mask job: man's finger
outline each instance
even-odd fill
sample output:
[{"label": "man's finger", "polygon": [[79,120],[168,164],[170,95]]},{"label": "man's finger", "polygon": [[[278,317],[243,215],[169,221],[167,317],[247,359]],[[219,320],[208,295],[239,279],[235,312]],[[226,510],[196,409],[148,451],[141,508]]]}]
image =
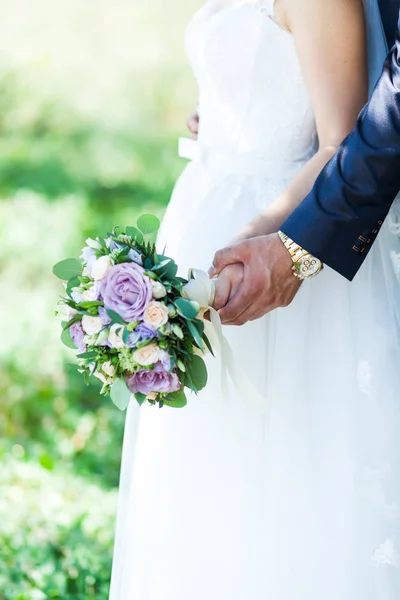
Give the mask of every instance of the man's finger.
[{"label": "man's finger", "polygon": [[251,299],[248,293],[240,291],[243,285],[244,287],[245,283],[242,283],[242,285],[237,292],[228,302],[225,307],[220,310],[219,313],[221,320],[224,324],[234,324],[241,316],[241,315],[251,307],[252,303]]},{"label": "man's finger", "polygon": [[238,247],[239,246],[230,246],[216,252],[213,260],[213,264],[209,270],[209,274],[212,278],[217,275],[228,265],[239,263],[243,263],[242,255]]}]

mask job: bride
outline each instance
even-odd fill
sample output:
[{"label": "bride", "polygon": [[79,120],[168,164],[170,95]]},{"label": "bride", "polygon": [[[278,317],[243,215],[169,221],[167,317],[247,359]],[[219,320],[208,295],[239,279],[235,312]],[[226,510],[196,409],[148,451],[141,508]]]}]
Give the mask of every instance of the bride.
[{"label": "bride", "polygon": [[[110,600],[400,600],[400,341],[398,327],[399,286],[390,256],[396,256],[396,237],[385,227],[352,285],[328,268],[302,288],[291,306],[241,328],[227,328],[227,336],[240,364],[266,402],[262,414],[232,386],[222,393],[218,360],[208,357],[209,386],[181,410],[128,407],[124,445],[117,531]],[[226,244],[269,205],[274,218],[292,209],[283,203],[285,188],[300,202],[339,143],[353,127],[358,113],[368,96],[368,65],[371,87],[376,82],[386,51],[376,0],[346,0],[238,0],[209,0],[190,22],[186,38],[188,52],[199,86],[200,127],[196,155],[178,180],[158,241],[181,266],[183,275],[190,266],[208,269],[215,251]],[[368,30],[369,60],[365,49]],[[281,223],[271,221],[276,230]]]}]

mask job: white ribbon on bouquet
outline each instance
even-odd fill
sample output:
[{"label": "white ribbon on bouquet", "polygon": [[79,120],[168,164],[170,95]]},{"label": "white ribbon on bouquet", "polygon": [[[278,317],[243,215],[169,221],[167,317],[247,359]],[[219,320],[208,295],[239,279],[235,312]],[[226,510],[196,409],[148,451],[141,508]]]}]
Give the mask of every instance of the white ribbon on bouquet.
[{"label": "white ribbon on bouquet", "polygon": [[221,320],[218,313],[213,307],[215,296],[215,281],[211,279],[204,271],[197,269],[191,269],[189,273],[189,282],[184,286],[182,295],[185,297],[198,303],[203,314],[209,311],[210,321],[204,320],[205,326],[205,333],[210,339],[210,343],[214,351],[217,344],[221,361],[221,376],[222,388],[224,395],[228,395],[227,378],[228,373],[236,389],[242,397],[246,399],[258,412],[263,413],[266,411],[266,400],[254,386],[235,358],[234,353],[229,343],[223,333]]}]

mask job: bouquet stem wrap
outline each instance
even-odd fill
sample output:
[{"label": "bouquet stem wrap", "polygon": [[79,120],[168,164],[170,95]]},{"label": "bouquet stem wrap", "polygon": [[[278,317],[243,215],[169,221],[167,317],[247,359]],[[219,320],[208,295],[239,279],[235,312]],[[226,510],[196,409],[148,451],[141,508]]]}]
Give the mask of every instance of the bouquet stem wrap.
[{"label": "bouquet stem wrap", "polygon": [[221,385],[224,396],[229,397],[228,385],[227,381],[229,375],[236,389],[242,398],[247,402],[258,412],[262,414],[266,412],[266,400],[255,387],[236,359],[232,349],[228,341],[224,335],[221,320],[218,313],[213,307],[215,296],[215,281],[209,278],[208,274],[201,270],[197,269],[191,269],[189,273],[189,282],[183,289],[183,295],[199,304],[203,313],[209,312],[210,318],[210,323],[215,340],[218,344],[213,343],[213,350],[218,345],[221,364]]}]

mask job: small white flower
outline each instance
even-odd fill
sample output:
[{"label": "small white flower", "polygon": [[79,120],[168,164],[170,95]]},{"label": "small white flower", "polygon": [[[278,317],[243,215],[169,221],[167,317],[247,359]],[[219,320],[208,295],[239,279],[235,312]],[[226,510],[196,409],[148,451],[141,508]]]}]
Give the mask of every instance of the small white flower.
[{"label": "small white flower", "polygon": [[148,305],[145,311],[143,319],[146,325],[150,326],[154,329],[159,329],[168,322],[169,314],[168,307],[161,303],[156,301],[151,301]]},{"label": "small white flower", "polygon": [[87,266],[86,265],[83,269],[82,274],[83,277],[89,277],[89,278],[91,277],[90,272]]},{"label": "small white flower", "polygon": [[101,246],[100,243],[95,240],[91,238],[88,238],[85,243],[89,247],[96,250],[101,250]]},{"label": "small white flower", "polygon": [[94,335],[100,332],[103,327],[102,321],[101,321],[100,317],[90,316],[85,314],[82,319],[82,326],[84,331],[90,336]]},{"label": "small white flower", "polygon": [[103,279],[107,274],[110,269],[114,263],[110,256],[106,255],[96,260],[91,270],[91,277],[95,280],[99,281]]},{"label": "small white flower", "polygon": [[149,366],[156,363],[160,358],[160,349],[155,343],[151,343],[135,351],[133,355],[134,360],[141,366]]},{"label": "small white flower", "polygon": [[157,399],[158,395],[158,393],[156,392],[151,392],[147,395],[146,399],[149,400],[155,401]]},{"label": "small white flower", "polygon": [[153,293],[153,298],[158,299],[164,298],[167,294],[167,293],[166,289],[162,283],[157,281],[151,280],[151,282]]},{"label": "small white flower", "polygon": [[126,345],[122,339],[123,333],[124,328],[119,324],[115,324],[111,326],[110,331],[108,337],[109,342],[113,348],[117,348],[117,349],[125,347]]}]

